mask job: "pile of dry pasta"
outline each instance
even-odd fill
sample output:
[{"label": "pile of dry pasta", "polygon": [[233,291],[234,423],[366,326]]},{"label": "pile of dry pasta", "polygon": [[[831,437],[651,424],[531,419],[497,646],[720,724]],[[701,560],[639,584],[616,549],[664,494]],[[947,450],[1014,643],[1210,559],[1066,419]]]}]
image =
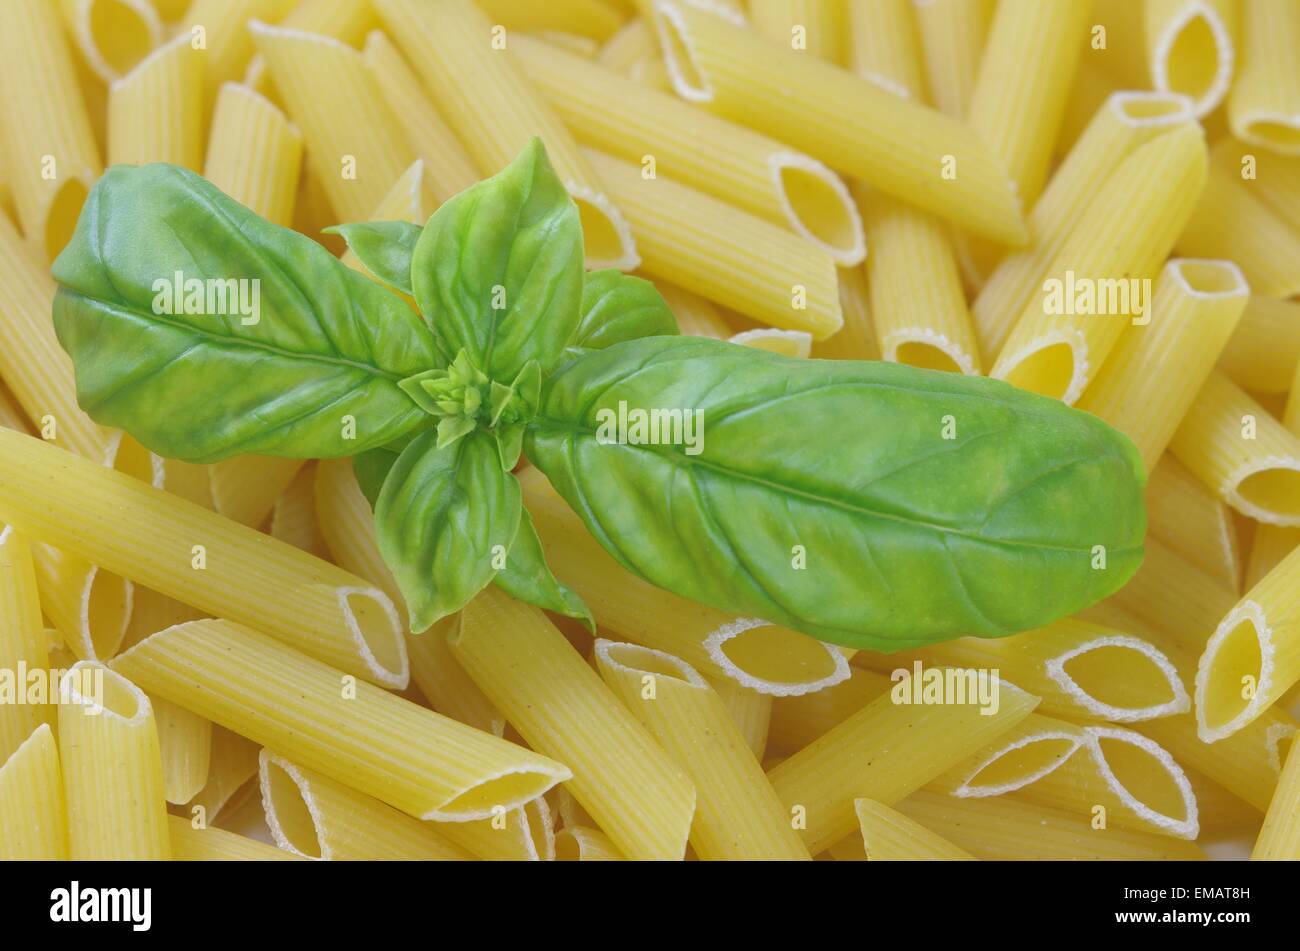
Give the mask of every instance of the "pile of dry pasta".
[{"label": "pile of dry pasta", "polygon": [[[94,859],[1081,859],[1300,858],[1300,469],[1300,182],[1300,1],[1263,0],[0,0],[0,524],[0,826],[0,857]],[[990,375],[1093,412],[1133,439],[1149,471],[1146,562],[1123,591],[1077,616],[1001,640],[967,638],[895,655],[855,652],[661,592],[617,564],[535,470],[519,474],[551,567],[592,607],[598,635],[488,588],[461,613],[413,636],[350,463],[243,456],[203,467],[162,458],[86,417],[51,321],[50,263],[68,240],[89,190],[108,164],[170,162],[199,172],[249,209],[345,253],[330,224],[372,220],[426,221],[442,202],[504,166],[536,134],[582,212],[588,267],[623,267],[655,282],[684,331],[809,358],[887,360],[956,373]],[[1001,690],[983,702],[904,702],[928,667],[953,687],[996,671]]]}]

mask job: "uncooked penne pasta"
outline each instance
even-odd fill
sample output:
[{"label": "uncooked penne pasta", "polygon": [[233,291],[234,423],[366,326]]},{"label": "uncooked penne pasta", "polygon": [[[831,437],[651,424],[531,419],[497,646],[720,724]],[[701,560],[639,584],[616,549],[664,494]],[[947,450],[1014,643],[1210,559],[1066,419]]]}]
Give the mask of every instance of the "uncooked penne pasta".
[{"label": "uncooked penne pasta", "polygon": [[1040,292],[1050,266],[1080,225],[1080,220],[1108,179],[1130,154],[1151,140],[1181,128],[1194,128],[1189,99],[1180,95],[1123,91],[1106,99],[1055,174],[1028,217],[1032,241],[1028,248],[1007,255],[986,281],[971,307],[983,354],[993,359],[1002,349],[1017,319]]},{"label": "uncooked penne pasta", "polygon": [[460,627],[450,640],[452,651],[476,682],[532,747],[561,758],[573,771],[569,790],[629,859],[681,859],[696,806],[696,791],[686,772],[669,758],[541,612],[489,586],[461,612]]},{"label": "uncooked penne pasta", "polygon": [[742,686],[733,680],[723,678],[709,681],[710,686],[722,702],[732,720],[756,758],[761,761],[765,753],[774,698]]},{"label": "uncooked penne pasta", "polygon": [[1229,507],[1170,454],[1165,454],[1150,471],[1146,495],[1148,519],[1148,532],[1234,592],[1241,591],[1244,561],[1237,530]]},{"label": "uncooked penne pasta", "polygon": [[855,807],[867,859],[881,861],[954,861],[975,860],[974,856],[897,811],[874,800],[861,798],[855,801]]},{"label": "uncooked penne pasta", "polygon": [[539,795],[571,774],[559,763],[442,716],[364,682],[354,682],[346,674],[239,625],[224,620],[202,620],[180,625],[152,636],[114,659],[112,667],[148,689],[305,766],[418,818],[460,821],[490,816],[495,805],[509,809]]},{"label": "uncooked penne pasta", "polygon": [[148,0],[60,0],[68,31],[85,62],[101,81],[110,83],[128,74],[158,46],[163,36],[163,27],[157,11]]},{"label": "uncooked penne pasta", "polygon": [[1093,379],[1130,321],[1150,318],[1151,299],[1144,282],[1153,278],[1189,219],[1205,178],[1207,160],[1202,132],[1194,125],[1184,125],[1132,151],[1103,183],[1096,198],[1078,220],[1045,272],[1046,280],[1021,313],[989,374],[1018,386],[1074,404]]},{"label": "uncooked penne pasta", "polygon": [[130,581],[92,564],[74,552],[66,551],[38,542],[32,549],[41,608],[61,635],[67,648],[81,660],[106,660],[114,655],[123,641],[133,608],[134,587]]},{"label": "uncooked penne pasta", "polygon": [[195,826],[193,820],[170,814],[168,820],[172,859],[178,861],[302,861],[303,857],[283,849],[226,830],[213,827]]},{"label": "uncooked penne pasta", "polygon": [[217,96],[203,171],[204,176],[228,195],[274,223],[287,227],[291,223],[302,163],[302,135],[278,107],[245,85],[229,82],[222,85]]},{"label": "uncooked penne pasta", "polygon": [[1221,355],[1218,365],[1237,384],[1255,393],[1268,394],[1283,394],[1290,389],[1295,368],[1300,364],[1300,303],[1252,294],[1236,327]]},{"label": "uncooked penne pasta", "polygon": [[1239,268],[1230,261],[1171,259],[1161,272],[1148,305],[1150,321],[1127,329],[1078,401],[1079,407],[1098,416],[1131,438],[1149,472],[1161,457],[1238,322],[1249,297],[1249,288]]},{"label": "uncooked penne pasta", "polygon": [[676,98],[615,74],[590,61],[559,51],[528,37],[514,37],[510,47],[527,74],[582,143],[642,167],[642,178],[663,176],[706,193],[799,234],[846,266],[862,262],[866,252],[859,215],[843,181],[819,162],[769,138],[692,107]]},{"label": "uncooked penne pasta", "polygon": [[1147,0],[1144,10],[1144,30],[1149,74],[1156,90],[1186,94],[1192,99],[1194,113],[1199,118],[1212,112],[1227,95],[1240,55],[1235,39],[1238,4],[1233,0]]},{"label": "uncooked penne pasta", "polygon": [[638,16],[629,20],[602,45],[596,57],[601,66],[624,75],[629,75],[632,69],[642,61],[659,55],[658,41],[654,28],[644,19]]},{"label": "uncooked penne pasta", "polygon": [[191,46],[188,35],[183,34],[144,57],[128,74],[112,82],[108,103],[108,164],[146,164],[152,162],[166,162],[200,172],[204,156],[203,97],[203,55]]},{"label": "uncooked penne pasta", "polygon": [[211,750],[212,724],[207,720],[162,697],[151,697],[150,702],[153,707],[163,770],[164,796],[167,802],[179,805],[189,803],[207,783]]},{"label": "uncooked penne pasta", "polygon": [[308,553],[320,558],[328,558],[328,550],[319,526],[315,509],[315,484],[316,464],[308,464],[300,469],[292,482],[275,502],[271,520],[271,535]]},{"label": "uncooked penne pasta", "polygon": [[625,860],[611,840],[599,830],[584,826],[574,826],[561,829],[556,835],[556,861],[620,861]]},{"label": "uncooked penne pasta", "polygon": [[843,64],[845,58],[844,41],[846,13],[843,3],[828,3],[823,0],[749,0],[747,7],[749,22],[754,29],[776,43],[838,65]]},{"label": "uncooked penne pasta", "polygon": [[369,31],[378,25],[378,17],[370,0],[298,0],[297,5],[278,22],[284,27],[331,37],[351,46],[360,46]]},{"label": "uncooked penne pasta", "polygon": [[1300,155],[1283,155],[1267,149],[1246,144],[1230,136],[1224,136],[1211,147],[1211,161],[1242,180],[1268,207],[1285,220],[1293,224],[1300,219]]},{"label": "uncooked penne pasta", "polygon": [[1251,855],[1252,860],[1300,860],[1300,743],[1293,742],[1260,832]]},{"label": "uncooked penne pasta", "polygon": [[640,646],[598,639],[595,646],[596,666],[607,685],[693,781],[696,793],[696,810],[689,837],[698,857],[707,860],[747,859],[811,860],[749,745],[734,723],[721,699],[693,668],[671,655]]},{"label": "uncooked penne pasta", "polygon": [[[929,102],[920,35],[911,0],[847,0],[848,47],[846,60],[848,68],[859,76],[902,98]],[[969,3],[966,8],[973,9],[977,4]],[[973,85],[973,69],[970,79]]]},{"label": "uncooked penne pasta", "polygon": [[0,518],[73,554],[132,578],[149,588],[219,616],[248,623],[353,674],[402,689],[408,681],[408,666],[397,613],[387,595],[345,571],[191,503],[17,433],[0,430],[0,475],[7,487],[0,504]]},{"label": "uncooked penne pasta", "polygon": [[1011,245],[1024,244],[1027,234],[1013,187],[991,150],[974,132],[937,111],[892,95],[847,71],[767,41],[759,35],[684,1],[662,0],[658,20],[669,69],[679,95],[798,148],[836,168],[978,234]]},{"label": "uncooked penne pasta", "polygon": [[50,724],[42,723],[0,762],[0,860],[63,860],[68,858],[68,830],[64,796],[64,786],[59,760],[59,754]]},{"label": "uncooked penne pasta", "polygon": [[835,726],[889,690],[889,678],[856,664],[852,665],[850,677],[834,685],[812,693],[774,698],[769,735],[769,749],[776,754],[788,754],[807,746]]},{"label": "uncooked penne pasta", "polygon": [[0,380],[0,426],[26,433],[31,434],[31,427],[30,422],[8,388]]},{"label": "uncooked penne pasta", "polygon": [[69,857],[74,860],[143,859],[165,860],[171,857],[159,744],[152,705],[142,689],[124,676],[97,663],[82,661],[69,670],[62,679],[58,720],[61,769],[63,774],[68,822]]},{"label": "uncooked penne pasta", "polygon": [[207,50],[204,66],[205,102],[210,107],[223,83],[240,80],[256,51],[253,36],[248,27],[249,21],[256,20],[265,23],[276,23],[295,7],[299,0],[194,0],[178,25],[179,31],[188,33],[196,47]]},{"label": "uncooked penne pasta", "polygon": [[208,778],[203,788],[187,803],[186,814],[205,824],[215,821],[257,774],[259,747],[254,742],[214,723],[211,733]]},{"label": "uncooked penne pasta", "polygon": [[825,358],[871,360],[881,358],[870,307],[870,296],[867,284],[865,267],[838,269],[839,296],[844,324],[841,330],[826,340],[814,345],[814,351],[817,356]]},{"label": "uncooked penne pasta", "polygon": [[[513,809],[494,808],[492,817],[466,822],[442,822],[437,824],[437,830],[444,837],[474,857],[488,861],[549,861],[554,859],[555,824],[546,797],[534,798]],[[553,793],[561,791],[563,786],[552,788]]]},{"label": "uncooked penne pasta", "polygon": [[465,860],[471,855],[440,836],[435,824],[420,821],[386,804],[264,749],[259,758],[259,780],[263,807],[274,839],[279,848],[303,857],[337,861],[382,859],[408,861]]},{"label": "uncooked penne pasta", "polygon": [[[965,120],[978,73],[990,23],[995,7],[994,0],[913,0],[931,98],[941,111],[960,122]],[[860,0],[866,5],[871,5],[871,0]]]},{"label": "uncooked penne pasta", "polygon": [[1241,63],[1228,103],[1228,113],[1233,133],[1239,140],[1283,154],[1300,156],[1300,68],[1295,55],[1295,45],[1300,39],[1300,7],[1286,0],[1251,0],[1241,5]]},{"label": "uncooked penne pasta", "polygon": [[613,5],[599,0],[549,0],[544,4],[529,0],[475,0],[492,23],[501,25],[512,31],[553,31],[572,34],[598,41],[607,40],[615,34],[626,19],[625,15]]},{"label": "uncooked penne pasta", "polygon": [[[1038,699],[1004,682],[996,711],[990,714],[969,696],[965,701],[926,705],[896,703],[890,694],[879,697],[770,771],[768,776],[811,853],[816,854],[851,832],[855,826],[854,799],[873,798],[887,804],[897,802],[1023,719],[1036,706]],[[976,671],[954,671],[961,680],[967,681],[979,676]]]},{"label": "uncooked penne pasta", "polygon": [[[663,280],[654,280],[655,286],[673,313],[683,334],[713,337],[717,339],[728,339],[733,332],[716,305],[699,295]],[[839,333],[829,339],[834,340],[840,338]]]},{"label": "uncooked penne pasta", "polygon": [[44,682],[43,697],[34,696],[29,688],[28,672],[37,672],[37,678],[48,666],[48,648],[42,619],[30,541],[6,526],[0,526],[0,676],[9,682],[0,686],[0,765],[24,743],[41,723],[54,723],[56,697],[50,695],[48,682]]},{"label": "uncooked penne pasta", "polygon": [[[573,139],[508,54],[508,33],[495,34],[492,22],[468,0],[447,0],[433,5],[416,0],[377,0],[376,6],[389,33],[422,77],[427,92],[484,174],[496,174],[534,136],[542,137],[554,168],[579,207],[583,225],[588,266],[634,269],[640,260],[629,226]],[[464,76],[475,76],[473,85],[464,83]]]}]

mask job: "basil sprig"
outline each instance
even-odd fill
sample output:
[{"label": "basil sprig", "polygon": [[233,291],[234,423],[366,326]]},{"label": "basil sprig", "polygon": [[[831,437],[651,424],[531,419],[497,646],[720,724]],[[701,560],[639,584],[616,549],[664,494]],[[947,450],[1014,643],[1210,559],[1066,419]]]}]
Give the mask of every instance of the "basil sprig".
[{"label": "basil sprig", "polygon": [[[398,222],[339,225],[336,229],[382,286],[349,269],[307,238],[262,220],[197,176],[170,166],[112,169],[94,188],[70,245],[57,261],[56,332],[76,364],[79,401],[96,420],[126,429],[162,455],[207,462],[247,451],[301,457],[352,455],[359,483],[374,507],[379,545],[406,598],[413,630],[423,630],[493,583],[517,598],[592,623],[582,599],[552,575],[512,470],[523,453],[549,477],[598,540],[629,570],[680,595],[851,646],[893,650],[970,634],[997,636],[1049,623],[1114,592],[1134,573],[1142,557],[1144,473],[1130,442],[1096,418],[998,382],[877,363],[797,360],[707,339],[678,337],[675,319],[651,283],[613,271],[583,274],[581,221],[537,140],[509,166],[442,205],[423,228]],[[158,310],[151,287],[174,273],[202,281],[257,280],[262,288],[260,319]],[[608,437],[607,422],[629,407],[699,414],[707,435],[691,447]]]}]

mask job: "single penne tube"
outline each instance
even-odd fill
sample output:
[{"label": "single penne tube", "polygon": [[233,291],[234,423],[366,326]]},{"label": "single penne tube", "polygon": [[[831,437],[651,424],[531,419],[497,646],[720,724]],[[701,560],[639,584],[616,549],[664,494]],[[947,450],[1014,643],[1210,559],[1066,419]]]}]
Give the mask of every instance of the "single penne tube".
[{"label": "single penne tube", "polygon": [[910,0],[848,0],[846,5],[848,46],[846,61],[848,68],[862,78],[902,98],[925,102],[929,101],[920,34]]},{"label": "single penne tube", "polygon": [[1286,526],[1300,526],[1300,437],[1283,426],[1244,390],[1217,369],[1208,375],[1170,442],[1170,449],[1189,470],[1232,507],[1257,521]]},{"label": "single penne tube", "polygon": [[818,691],[801,695],[774,698],[768,740],[768,751],[778,754],[789,754],[805,747],[875,699],[888,692],[892,682],[887,677],[854,663],[850,677],[834,685]]},{"label": "single penne tube", "polygon": [[315,464],[311,463],[299,469],[295,478],[276,501],[273,508],[270,525],[270,535],[319,558],[328,559],[329,555],[316,515],[314,486],[316,470]]},{"label": "single penne tube", "polygon": [[370,0],[299,0],[298,4],[278,22],[285,27],[332,37],[352,46],[359,46],[369,31],[378,26],[378,19]]},{"label": "single penne tube", "polygon": [[896,810],[982,860],[1185,860],[1205,858],[1197,846],[1184,840],[1115,826],[1100,830],[1094,829],[1088,816],[1044,806],[1018,798],[1006,797],[963,799],[922,789],[893,806]]},{"label": "single penne tube", "polygon": [[133,609],[134,587],[130,580],[104,570],[74,553],[37,542],[33,547],[33,559],[42,610],[61,634],[68,649],[81,660],[106,660],[114,655],[122,644]]},{"label": "single penne tube", "polygon": [[386,34],[376,29],[365,38],[364,59],[393,113],[402,117],[403,128],[416,152],[424,161],[429,183],[437,200],[442,202],[478,182],[479,174],[473,160],[429,99],[418,77]]},{"label": "single penne tube", "polygon": [[64,807],[64,780],[59,764],[59,752],[51,726],[44,721],[0,761],[0,861],[53,861],[68,858],[68,815]]},{"label": "single penne tube", "polygon": [[519,473],[525,501],[554,571],[586,601],[601,628],[607,628],[637,643],[666,652],[680,658],[707,677],[731,679],[751,689],[775,696],[811,693],[848,678],[849,670],[845,652],[788,629],[730,615],[666,592],[628,572],[607,553],[537,469],[528,468]]},{"label": "single penne tube", "polygon": [[1241,317],[1250,292],[1240,269],[1230,261],[1181,259],[1171,259],[1160,272],[1149,306],[1150,323],[1132,327],[1123,334],[1078,401],[1079,407],[1098,416],[1131,438],[1139,451],[1148,472],[1156,465]]},{"label": "single penne tube", "polygon": [[834,261],[830,254],[793,233],[662,176],[646,179],[639,167],[590,149],[584,151],[611,195],[625,213],[638,243],[644,270],[775,328],[806,331],[819,341],[835,333],[842,325]]},{"label": "single penne tube", "polygon": [[1250,555],[1246,567],[1244,587],[1248,589],[1253,586],[1295,549],[1300,546],[1300,528],[1296,528],[1265,524],[1258,524],[1255,528],[1254,536],[1251,543]]},{"label": "single penne tube", "polygon": [[706,860],[811,860],[747,741],[734,724],[725,705],[699,673],[673,655],[635,645],[598,639],[595,646],[596,667],[608,686],[690,778],[696,793],[695,815],[689,838],[698,858]]},{"label": "single penne tube", "polygon": [[[1009,684],[1002,683],[998,705],[982,707],[970,691],[939,704],[910,703],[911,685],[899,683],[887,695],[881,696],[769,771],[768,776],[810,852],[815,855],[853,831],[856,824],[854,799],[871,798],[887,804],[899,801],[1022,720],[1037,705],[1037,698]],[[973,686],[980,672],[951,669],[939,672],[942,678]],[[895,702],[895,692],[910,699],[905,703]]]},{"label": "single penne tube", "polygon": [[1279,298],[1291,297],[1300,291],[1300,233],[1256,195],[1238,173],[1226,170],[1218,163],[1211,163],[1203,192],[1177,243],[1179,255],[1198,258],[1229,259],[1235,261],[1244,273],[1253,293]]},{"label": "single penne tube", "polygon": [[1088,736],[1081,726],[1033,712],[1009,730],[929,783],[926,788],[960,797],[1000,796],[1015,792],[1053,772],[1088,743]]},{"label": "single penne tube", "polygon": [[541,612],[489,586],[461,612],[459,628],[449,641],[453,652],[477,684],[533,748],[561,758],[573,771],[569,790],[629,859],[682,859],[696,806],[696,791],[688,775],[662,749]]},{"label": "single penne tube", "polygon": [[625,860],[611,840],[602,831],[586,826],[574,826],[561,829],[556,835],[556,861],[621,861]]},{"label": "single penne tube", "polygon": [[108,164],[142,164],[165,162],[201,172],[204,152],[203,103],[203,60],[201,52],[194,49],[187,34],[181,34],[145,57],[126,74],[112,82],[108,102]]},{"label": "single penne tube", "polygon": [[991,358],[999,354],[1021,313],[1039,294],[1050,267],[1080,223],[1083,215],[1110,177],[1129,154],[1151,140],[1181,127],[1194,127],[1190,100],[1181,95],[1145,92],[1122,92],[1111,95],[1091,117],[1085,131],[1069,152],[1030,213],[1027,223],[1033,240],[1026,249],[1009,253],[990,275],[973,302],[971,310],[983,352]]},{"label": "single penne tube", "polygon": [[418,861],[471,859],[471,855],[442,837],[433,823],[422,822],[375,799],[264,749],[259,757],[259,784],[267,822],[278,848],[305,858],[339,861],[354,860]]},{"label": "single penne tube", "polygon": [[[993,0],[913,0],[930,96],[936,106],[947,115],[959,121],[966,118],[995,4]],[[871,0],[853,0],[863,6],[876,6]]]},{"label": "single penne tube", "polygon": [[[405,616],[405,603],[395,579],[379,551],[372,510],[357,482],[350,459],[318,461],[315,486],[317,518],[329,551],[338,565],[375,585],[387,593],[401,616]],[[455,659],[446,643],[447,636],[455,624],[455,616],[444,619],[422,634],[411,634],[402,626],[410,660],[411,678],[430,704],[439,712],[481,730],[501,736],[505,721]]]},{"label": "single penne tube", "polygon": [[1293,46],[1300,37],[1300,9],[1285,0],[1252,0],[1241,5],[1241,29],[1242,45],[1240,67],[1228,101],[1228,115],[1233,134],[1244,142],[1286,155],[1300,155],[1300,69],[1297,65]]},{"label": "single penne tube", "polygon": [[822,0],[749,0],[747,5],[748,21],[754,30],[776,43],[831,63],[842,65],[845,59],[844,36],[846,25],[846,11],[842,3],[827,3]]},{"label": "single penne tube", "polygon": [[206,825],[215,821],[257,774],[259,749],[256,743],[221,726],[213,724],[211,734],[208,777],[204,786],[186,805],[186,813]]},{"label": "single penne tube", "polygon": [[1153,86],[1157,90],[1184,94],[1192,99],[1194,112],[1198,118],[1209,114],[1223,101],[1233,80],[1234,68],[1239,61],[1235,38],[1238,5],[1232,0],[1148,0],[1144,8],[1144,30],[1148,68]]},{"label": "single penne tube", "polygon": [[756,759],[761,762],[765,752],[770,723],[773,698],[742,686],[733,680],[725,678],[709,681],[710,686],[719,698]]},{"label": "single penne tube", "polygon": [[859,798],[854,803],[867,860],[882,861],[974,861],[974,856],[901,813],[874,800]]},{"label": "single penne tube", "polygon": [[1146,493],[1148,532],[1235,592],[1240,592],[1245,561],[1231,511],[1224,501],[1212,492],[1171,454],[1165,454],[1150,471]]},{"label": "single penne tube", "polygon": [[[715,304],[697,294],[665,281],[651,279],[674,315],[682,334],[712,337],[716,339],[728,339],[734,332]],[[839,333],[830,339],[838,339]]]},{"label": "single penne tube", "polygon": [[0,760],[0,860],[63,860],[69,857],[67,816],[65,810],[64,787],[57,746],[50,723],[42,723],[13,750]]},{"label": "single penne tube", "polygon": [[658,39],[653,28],[644,18],[636,16],[626,22],[603,43],[595,59],[606,69],[627,75],[639,62],[659,55]]},{"label": "single penne tube", "polygon": [[209,108],[215,99],[222,84],[240,80],[256,52],[253,35],[248,27],[252,19],[266,23],[277,23],[297,5],[298,0],[193,0],[178,26],[179,31],[187,32],[197,41],[201,38],[207,51],[204,68],[205,92],[205,108]]},{"label": "single penne tube", "polygon": [[1251,860],[1300,860],[1300,743],[1293,742],[1284,767],[1251,855]]},{"label": "single penne tube", "polygon": [[69,857],[74,860],[165,860],[171,857],[159,743],[152,706],[144,691],[128,678],[97,663],[82,661],[68,671],[61,682],[58,721],[61,769],[63,774],[68,822]]},{"label": "single penne tube", "polygon": [[302,861],[303,857],[287,850],[219,828],[195,826],[193,820],[170,814],[168,820],[172,861]]},{"label": "single penne tube", "polygon": [[203,169],[203,175],[228,195],[269,220],[286,227],[291,224],[302,163],[303,146],[302,135],[277,106],[248,87],[229,81],[221,86],[216,99]]},{"label": "single penne tube", "polygon": [[163,25],[157,11],[150,0],[61,0],[63,16],[69,33],[86,64],[100,80],[109,84],[128,74],[158,46],[164,36]]},{"label": "single penne tube", "polygon": [[1252,294],[1236,327],[1220,357],[1218,366],[1239,385],[1256,393],[1283,394],[1290,390],[1293,373],[1300,360],[1300,303]]},{"label": "single penne tube", "polygon": [[890,94],[848,71],[768,41],[759,34],[683,1],[665,0],[658,5],[657,23],[674,87],[683,98],[705,105],[712,111],[792,145],[835,168],[984,237],[1016,246],[1028,237],[1012,185],[989,147],[970,129],[940,112]]},{"label": "single penne tube", "polygon": [[1199,735],[1204,742],[1212,743],[1230,736],[1255,719],[1300,680],[1300,549],[1291,553],[1250,590],[1224,618],[1206,644],[1197,666],[1195,701]]},{"label": "single penne tube", "polygon": [[769,138],[695,108],[672,95],[649,88],[584,59],[525,36],[512,37],[510,48],[532,83],[541,91],[568,127],[582,143],[696,189],[797,233],[831,255],[842,267],[860,263],[866,254],[862,225],[849,192],[839,177],[819,162]]},{"label": "single penne tube", "polygon": [[249,26],[290,117],[302,132],[306,148],[319,163],[322,184],[339,221],[351,222],[367,220],[390,186],[417,157],[396,118],[383,103],[382,91],[360,52],[332,38],[256,22]]},{"label": "single penne tube", "polygon": [[1019,316],[989,374],[1018,386],[1074,404],[1091,382],[1130,321],[1147,319],[1151,302],[1143,282],[1154,276],[1190,217],[1206,175],[1207,162],[1203,134],[1196,125],[1184,125],[1132,151],[1105,180],[1095,198],[1062,243],[1039,288]]},{"label": "single penne tube", "polygon": [[531,0],[477,0],[477,4],[481,7],[493,24],[499,24],[512,31],[551,31],[570,34],[598,41],[608,40],[617,32],[627,18],[627,11],[603,0],[555,0],[541,5]]},{"label": "single penne tube", "polygon": [[[438,822],[436,828],[442,836],[473,857],[487,861],[554,861],[555,841],[555,825],[547,796],[535,798],[511,810],[495,809],[492,817],[468,822]],[[558,792],[564,787],[556,786],[548,795]]]},{"label": "single penne tube", "polygon": [[981,361],[947,227],[941,221],[882,192],[855,187],[872,253],[865,264],[873,323],[882,359],[930,369],[978,374]]},{"label": "single penne tube", "polygon": [[149,638],[115,658],[113,668],[139,682],[143,687],[303,765],[418,818],[461,821],[491,816],[494,805],[512,809],[569,777],[569,769],[552,760],[442,716],[364,682],[355,682],[344,673],[242,626],[223,620],[202,620],[179,625]]},{"label": "single penne tube", "polygon": [[838,270],[839,296],[844,324],[840,331],[814,346],[814,352],[818,357],[840,359],[877,360],[881,358],[870,307],[870,294],[866,279],[866,268],[861,266],[853,268],[842,268]]},{"label": "single penne tube", "polygon": [[48,684],[43,698],[34,697],[29,689],[28,671],[43,672],[48,666],[48,645],[43,625],[31,544],[8,526],[0,526],[0,670],[10,681],[6,698],[0,701],[0,763],[4,762],[43,723],[54,723],[56,719],[55,697],[49,695]]},{"label": "single penne tube", "polygon": [[[376,7],[390,35],[418,71],[433,102],[477,164],[480,174],[496,174],[536,135],[543,139],[552,165],[579,207],[583,226],[588,266],[634,269],[640,261],[629,224],[566,128],[509,55],[502,55],[510,43],[508,31],[495,35],[492,21],[469,0],[447,0],[433,4],[415,0],[377,0]],[[466,76],[476,77],[472,86],[463,82]]]},{"label": "single penne tube", "polygon": [[212,724],[202,717],[162,697],[151,697],[150,702],[153,707],[163,770],[164,796],[167,802],[179,805],[189,803],[207,784],[211,750]]},{"label": "single penne tube", "polygon": [[251,625],[348,672],[401,689],[410,676],[398,614],[387,595],[357,577],[283,543],[146,484],[11,431],[0,431],[0,477],[6,485],[0,516],[27,534],[48,540],[63,550],[212,614]]}]

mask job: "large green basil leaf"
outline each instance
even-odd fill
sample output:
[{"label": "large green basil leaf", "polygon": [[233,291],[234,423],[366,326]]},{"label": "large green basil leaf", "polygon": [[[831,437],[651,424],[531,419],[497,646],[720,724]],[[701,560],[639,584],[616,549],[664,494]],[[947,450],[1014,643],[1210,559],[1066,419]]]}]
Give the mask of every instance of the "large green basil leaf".
[{"label": "large green basil leaf", "polygon": [[343,224],[323,229],[325,233],[335,233],[342,236],[350,249],[371,274],[387,284],[409,295],[414,295],[411,283],[411,264],[416,244],[422,231],[420,226],[405,221],[376,221],[370,222]]},{"label": "large green basil leaf", "polygon": [[511,596],[547,610],[583,621],[591,632],[595,633],[595,623],[590,611],[578,594],[555,578],[546,561],[541,542],[526,507],[521,512],[519,528],[505,567],[493,579],[495,584]]},{"label": "large green basil leaf", "polygon": [[464,349],[475,366],[495,380],[508,383],[530,360],[537,360],[545,372],[557,362],[577,323],[583,283],[583,240],[578,211],[552,168],[540,140],[534,139],[505,170],[451,198],[430,218],[416,246],[412,267],[412,284],[419,309],[430,318],[442,352],[448,363]]},{"label": "large green basil leaf", "polygon": [[662,296],[651,282],[625,274],[617,269],[604,269],[587,274],[584,285],[580,321],[569,344],[572,349],[603,349],[616,343],[651,336],[678,335],[679,329],[675,317]]},{"label": "large green basil leaf", "polygon": [[[351,455],[394,440],[426,418],[397,383],[436,364],[432,333],[400,298],[343,265],[316,242],[259,218],[195,173],[170,165],[111,168],[91,190],[72,239],[53,265],[53,274],[62,286],[54,302],[54,321],[60,343],[74,359],[79,403],[98,422],[127,430],[150,449],[172,458],[208,463],[243,452],[309,458]],[[190,303],[227,315],[159,312],[184,310],[186,290],[203,289]]]},{"label": "large green basil leaf", "polygon": [[379,549],[399,585],[408,607],[412,632],[423,631],[448,614],[459,610],[488,584],[506,562],[520,523],[521,490],[514,476],[502,470],[493,436],[485,431],[476,431],[448,446],[437,448],[437,432],[425,432],[406,448],[389,471],[374,507]]},{"label": "large green basil leaf", "polygon": [[[530,426],[525,450],[604,545],[624,566],[652,582],[696,601],[792,627],[822,639],[856,647],[895,650],[965,635],[998,636],[1047,624],[1109,595],[1125,583],[1141,562],[1145,522],[1142,465],[1130,441],[1095,417],[997,381],[876,362],[798,360],[703,338],[655,337],[590,352],[556,371],[544,389],[540,415]],[[702,410],[703,440],[696,454],[679,445],[621,445],[616,437],[639,434],[617,424],[620,411],[632,425],[635,410]]]}]

